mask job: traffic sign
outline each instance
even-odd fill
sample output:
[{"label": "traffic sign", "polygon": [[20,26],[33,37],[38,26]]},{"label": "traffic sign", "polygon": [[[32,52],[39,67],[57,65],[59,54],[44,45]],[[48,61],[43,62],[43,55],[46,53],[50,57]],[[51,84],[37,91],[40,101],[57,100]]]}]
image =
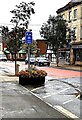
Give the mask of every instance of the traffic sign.
[{"label": "traffic sign", "polygon": [[26,32],[26,44],[32,44],[32,32]]}]

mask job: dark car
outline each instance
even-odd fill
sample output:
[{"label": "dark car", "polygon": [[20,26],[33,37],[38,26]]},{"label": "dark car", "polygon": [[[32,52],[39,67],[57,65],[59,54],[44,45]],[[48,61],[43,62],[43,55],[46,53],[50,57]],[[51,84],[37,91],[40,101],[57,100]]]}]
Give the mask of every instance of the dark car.
[{"label": "dark car", "polygon": [[50,61],[45,57],[37,57],[35,61],[35,65],[42,66],[40,65],[45,66],[50,66]]},{"label": "dark car", "polygon": [[[34,64],[35,62],[35,57],[30,57],[30,64]],[[25,64],[29,63],[28,62],[28,56],[25,60]]]}]

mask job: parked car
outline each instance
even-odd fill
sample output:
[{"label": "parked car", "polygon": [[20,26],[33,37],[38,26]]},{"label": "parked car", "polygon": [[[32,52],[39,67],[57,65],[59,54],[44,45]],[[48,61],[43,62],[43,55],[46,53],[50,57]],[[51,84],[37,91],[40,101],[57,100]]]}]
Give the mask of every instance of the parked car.
[{"label": "parked car", "polygon": [[[30,64],[34,64],[35,62],[35,57],[30,57]],[[29,63],[28,62],[28,56],[25,60],[25,64]]]},{"label": "parked car", "polygon": [[7,61],[7,58],[5,54],[0,54],[0,61]]},{"label": "parked car", "polygon": [[45,57],[37,57],[35,61],[35,65],[42,66],[40,65],[46,66],[44,65],[50,66],[50,61]]}]

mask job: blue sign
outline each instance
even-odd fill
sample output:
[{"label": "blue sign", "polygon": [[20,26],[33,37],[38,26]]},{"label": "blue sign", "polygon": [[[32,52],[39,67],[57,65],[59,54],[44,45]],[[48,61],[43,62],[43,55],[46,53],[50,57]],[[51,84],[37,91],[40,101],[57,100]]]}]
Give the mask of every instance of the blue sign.
[{"label": "blue sign", "polygon": [[26,32],[26,44],[32,44],[32,32]]}]

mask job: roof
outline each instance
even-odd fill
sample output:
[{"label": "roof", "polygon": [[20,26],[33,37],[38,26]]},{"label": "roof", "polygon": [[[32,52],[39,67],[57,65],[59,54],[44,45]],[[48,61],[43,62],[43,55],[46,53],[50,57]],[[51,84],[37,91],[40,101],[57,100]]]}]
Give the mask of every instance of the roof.
[{"label": "roof", "polygon": [[10,53],[7,49],[3,51],[8,54],[9,53]]},{"label": "roof", "polygon": [[26,51],[25,50],[21,50],[17,53],[23,54],[21,53],[26,53]]},{"label": "roof", "polygon": [[82,1],[78,2],[71,2],[71,1],[63,7],[59,9],[56,11],[57,13],[58,14],[64,11],[71,9],[71,8],[76,6],[82,4]]},{"label": "roof", "polygon": [[70,51],[70,48],[66,48],[68,47],[64,48],[60,48],[59,51]]}]

